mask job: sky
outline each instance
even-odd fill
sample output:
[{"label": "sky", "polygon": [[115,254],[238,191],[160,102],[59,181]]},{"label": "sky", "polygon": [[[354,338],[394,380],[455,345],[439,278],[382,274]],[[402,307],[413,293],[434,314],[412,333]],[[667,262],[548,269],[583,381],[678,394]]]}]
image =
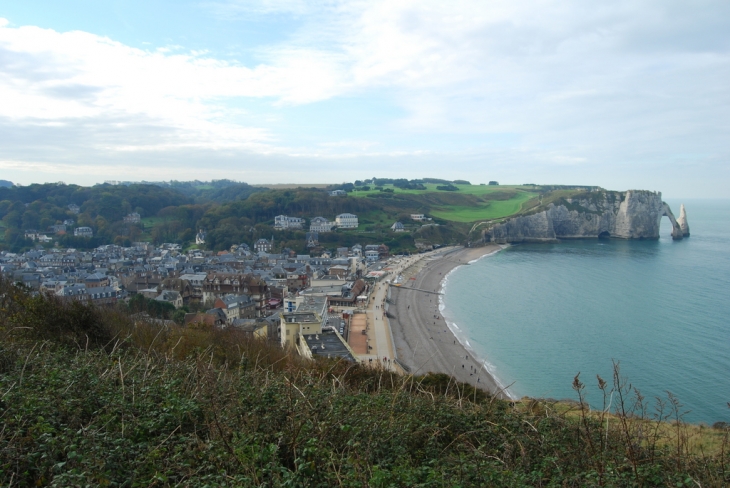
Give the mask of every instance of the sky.
[{"label": "sky", "polygon": [[251,183],[338,183],[373,177],[466,179],[475,182],[599,185],[614,190],[636,189],[659,190],[668,198],[730,198],[730,1],[618,0],[603,3],[580,0],[370,0],[366,1],[240,0],[77,0],[55,1],[0,2],[0,178],[23,184],[61,181],[86,185],[111,180],[135,181],[231,179]]}]

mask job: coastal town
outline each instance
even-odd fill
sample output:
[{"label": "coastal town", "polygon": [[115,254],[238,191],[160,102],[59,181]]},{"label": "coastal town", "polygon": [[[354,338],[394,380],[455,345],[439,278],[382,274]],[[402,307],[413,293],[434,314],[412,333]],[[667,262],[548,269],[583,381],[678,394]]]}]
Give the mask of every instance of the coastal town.
[{"label": "coastal town", "polygon": [[[464,381],[479,382],[483,380],[467,377],[461,349],[450,365],[438,364],[432,353],[420,363],[415,360],[420,345],[406,345],[403,332],[396,330],[396,340],[391,323],[414,330],[421,324],[407,323],[390,313],[399,292],[409,288],[411,277],[419,262],[432,260],[455,249],[423,250],[421,254],[392,256],[386,244],[373,244],[327,249],[319,244],[319,235],[339,229],[355,229],[359,226],[356,214],[344,213],[331,220],[318,216],[310,219],[305,245],[311,254],[300,254],[277,245],[276,236],[236,245],[225,251],[205,250],[206,232],[201,229],[196,236],[196,245],[184,250],[179,244],[167,243],[155,246],[147,242],[135,242],[132,246],[104,245],[92,250],[64,249],[39,245],[24,253],[0,252],[0,270],[5,277],[31,291],[67,300],[89,302],[102,307],[113,307],[126,303],[153,303],[135,314],[135,319],[149,321],[161,327],[181,326],[186,327],[235,328],[254,338],[278,344],[291,353],[307,358],[340,358],[403,373],[419,370],[462,374]],[[412,288],[413,309],[433,310],[433,325],[449,333],[438,309],[439,279],[428,290]],[[305,219],[280,214],[274,218],[274,231],[303,228]],[[147,311],[161,307],[170,312],[164,319]],[[420,344],[421,352],[436,348],[431,332],[430,344]],[[414,221],[428,221],[424,215],[411,215]],[[393,232],[403,228],[401,222],[395,222]],[[127,215],[126,220],[138,219],[140,215]],[[408,358],[399,359],[399,351]],[[476,370],[472,359],[471,372]]]}]

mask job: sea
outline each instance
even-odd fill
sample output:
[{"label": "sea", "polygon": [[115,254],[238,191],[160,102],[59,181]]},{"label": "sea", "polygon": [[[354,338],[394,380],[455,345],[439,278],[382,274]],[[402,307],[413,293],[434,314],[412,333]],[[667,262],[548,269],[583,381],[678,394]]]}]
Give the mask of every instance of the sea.
[{"label": "sea", "polygon": [[686,422],[730,422],[730,219],[730,200],[666,200],[678,217],[681,202],[685,204],[691,237],[673,242],[668,218],[662,218],[660,240],[645,241],[607,240],[569,240],[553,244],[517,244],[455,269],[444,279],[441,311],[459,340],[472,351],[513,398],[528,397],[578,400],[571,383],[578,372],[589,401],[594,407],[602,406],[603,396],[597,385],[596,374],[611,383],[614,362],[619,364],[621,376],[643,395],[652,413],[658,399],[667,401],[670,392],[680,403]]}]

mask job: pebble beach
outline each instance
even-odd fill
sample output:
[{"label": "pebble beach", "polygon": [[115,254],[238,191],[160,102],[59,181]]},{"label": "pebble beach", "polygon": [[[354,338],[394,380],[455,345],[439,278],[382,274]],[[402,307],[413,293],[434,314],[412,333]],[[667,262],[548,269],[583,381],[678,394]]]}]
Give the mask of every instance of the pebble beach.
[{"label": "pebble beach", "polygon": [[449,328],[439,308],[439,299],[443,280],[451,270],[461,265],[465,265],[488,254],[498,251],[502,248],[496,244],[475,248],[450,248],[432,252],[422,257],[402,272],[403,281],[400,287],[392,287],[391,302],[389,312],[393,317],[390,322],[397,357],[400,363],[406,365],[412,374],[424,374],[429,372],[450,374],[461,382],[468,383],[506,398],[499,384],[483,366],[481,362],[460,342]]}]

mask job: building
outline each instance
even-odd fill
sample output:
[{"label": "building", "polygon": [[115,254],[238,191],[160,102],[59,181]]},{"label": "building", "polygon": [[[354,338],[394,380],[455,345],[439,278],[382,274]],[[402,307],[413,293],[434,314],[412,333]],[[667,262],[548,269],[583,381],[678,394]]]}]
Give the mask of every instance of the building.
[{"label": "building", "polygon": [[79,237],[89,237],[87,238],[93,237],[93,230],[89,227],[77,227],[74,231],[74,236]]},{"label": "building", "polygon": [[281,314],[281,343],[284,348],[295,349],[300,356],[310,359],[318,356],[329,358],[342,358],[355,362],[355,354],[343,338],[336,331],[329,329],[323,330],[323,325],[328,322],[327,309],[327,297],[297,297],[298,306],[294,312],[285,312]]},{"label": "building", "polygon": [[410,217],[412,220],[417,221],[425,221],[426,219],[425,215],[423,214],[411,214]]},{"label": "building", "polygon": [[231,325],[253,339],[265,340],[269,338],[269,332],[270,326],[265,320],[259,319],[235,319]]},{"label": "building", "polygon": [[308,232],[305,237],[306,243],[306,247],[309,248],[314,248],[318,246],[319,246],[318,233],[319,232]]},{"label": "building", "polygon": [[303,356],[301,348],[304,345],[302,335],[318,334],[322,334],[322,326],[325,321],[326,323],[327,297],[299,297],[297,300],[297,307],[294,312],[281,314],[281,341],[282,347],[295,347]]},{"label": "building", "polygon": [[338,228],[343,229],[354,229],[358,227],[358,218],[356,215],[348,213],[344,213],[336,216],[335,222]]},{"label": "building", "polygon": [[341,358],[352,362],[356,361],[354,352],[343,338],[335,330],[326,330],[319,334],[315,334],[301,335],[302,343],[299,349],[301,354],[305,357],[311,359],[317,356],[329,358]]},{"label": "building", "polygon": [[353,308],[357,306],[358,304],[367,299],[367,297],[363,295],[366,290],[366,284],[364,280],[358,279],[357,281],[347,286],[342,287],[342,292],[338,295],[328,295],[328,303],[330,307],[346,307]]},{"label": "building", "polygon": [[78,214],[80,212],[80,208],[78,205],[74,204],[69,204],[68,207],[69,211],[74,214]]},{"label": "building", "polygon": [[271,253],[273,246],[273,236],[271,241],[264,238],[257,240],[254,244],[254,248],[256,252],[260,252]]},{"label": "building", "polygon": [[379,244],[378,247],[379,258],[382,259],[388,258],[390,256],[389,252],[389,248],[388,246],[384,244]]},{"label": "building", "polygon": [[26,239],[29,239],[34,241],[45,242],[49,242],[53,239],[44,234],[42,234],[34,230],[27,230],[24,235]]},{"label": "building", "polygon": [[278,230],[293,229],[302,229],[304,224],[304,219],[300,218],[283,215],[275,216],[274,225],[274,229]]},{"label": "building", "polygon": [[391,230],[395,232],[404,232],[405,230],[405,228],[401,222],[396,222],[391,226]]},{"label": "building", "polygon": [[68,284],[60,288],[55,294],[58,297],[65,300],[69,300],[73,299],[81,301],[85,301],[89,299],[89,296],[85,284],[73,283],[72,284]]},{"label": "building", "polygon": [[326,218],[320,216],[313,218],[310,222],[310,233],[322,233],[331,232],[332,228],[335,224],[335,222],[328,221]]},{"label": "building", "polygon": [[114,287],[108,286],[102,286],[100,287],[87,287],[86,292],[89,299],[97,305],[110,305],[116,302],[118,297],[118,291]]},{"label": "building", "polygon": [[329,196],[338,197],[347,195],[347,192],[343,190],[332,190],[334,191],[329,191]]},{"label": "building", "polygon": [[92,288],[107,287],[111,285],[109,276],[101,273],[94,273],[87,275],[84,279],[84,283],[88,289]]},{"label": "building", "polygon": [[[203,296],[203,285],[207,275],[206,273],[186,273],[179,276],[179,281],[181,282],[182,288],[180,289],[175,286],[165,286],[166,289],[174,289],[180,292],[183,296],[184,301],[187,298],[194,301],[201,301]],[[187,286],[190,286],[190,293],[186,295]]]},{"label": "building", "polygon": [[141,217],[139,213],[134,212],[129,214],[125,217],[124,218],[124,223],[133,224],[139,223],[141,221]]},{"label": "building", "polygon": [[243,294],[250,296],[255,305],[257,317],[266,316],[268,308],[268,301],[271,296],[267,283],[259,277],[249,274],[211,273],[206,276],[203,286],[203,301],[214,300],[217,298],[232,294],[238,295]]},{"label": "building", "polygon": [[199,245],[205,244],[206,234],[204,230],[200,229],[195,238],[196,244]]},{"label": "building", "polygon": [[250,296],[246,295],[228,295],[217,299],[214,301],[214,307],[223,310],[226,315],[226,320],[228,324],[233,324],[234,320],[239,319],[254,319],[256,316],[256,306]]}]

